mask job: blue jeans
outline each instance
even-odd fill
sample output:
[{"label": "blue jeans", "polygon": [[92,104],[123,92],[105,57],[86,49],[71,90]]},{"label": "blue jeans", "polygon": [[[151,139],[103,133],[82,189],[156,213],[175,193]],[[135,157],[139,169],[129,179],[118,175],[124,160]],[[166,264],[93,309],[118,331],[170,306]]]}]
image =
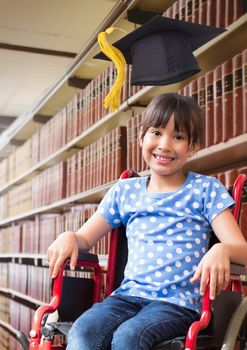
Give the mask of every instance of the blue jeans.
[{"label": "blue jeans", "polygon": [[68,340],[67,350],[107,350],[111,349],[116,350],[147,350],[152,348],[152,346],[162,341],[174,338],[178,336],[186,335],[189,327],[194,321],[199,319],[199,315],[192,310],[173,304],[161,301],[145,299],[138,297],[119,295],[107,297],[103,302],[95,304],[75,321],[69,333]]}]

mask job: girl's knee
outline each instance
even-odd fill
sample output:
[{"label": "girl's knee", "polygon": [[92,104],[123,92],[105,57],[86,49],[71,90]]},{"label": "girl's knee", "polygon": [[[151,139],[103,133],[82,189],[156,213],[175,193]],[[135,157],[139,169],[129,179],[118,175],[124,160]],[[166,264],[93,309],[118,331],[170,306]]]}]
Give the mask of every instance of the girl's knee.
[{"label": "girl's knee", "polygon": [[139,336],[133,327],[129,327],[127,322],[124,323],[118,327],[118,329],[114,332],[112,342],[112,349],[114,350],[139,349]]},{"label": "girl's knee", "polygon": [[92,345],[95,339],[95,332],[92,327],[90,327],[86,322],[82,324],[80,319],[76,320],[78,321],[75,321],[70,330],[68,334],[68,345],[66,349],[70,350],[82,350],[80,349],[90,350],[92,349]]}]

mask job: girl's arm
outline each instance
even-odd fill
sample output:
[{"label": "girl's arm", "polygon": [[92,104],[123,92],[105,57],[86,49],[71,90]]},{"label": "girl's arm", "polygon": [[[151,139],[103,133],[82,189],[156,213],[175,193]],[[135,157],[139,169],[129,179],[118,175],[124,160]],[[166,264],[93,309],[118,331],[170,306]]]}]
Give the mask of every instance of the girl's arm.
[{"label": "girl's arm", "polygon": [[208,279],[210,279],[210,299],[215,299],[215,295],[220,293],[222,289],[226,288],[229,282],[230,274],[230,262],[232,262],[247,265],[247,243],[236,221],[231,213],[230,209],[226,209],[213,220],[212,225],[213,230],[220,242],[214,245],[205,255],[202,259],[191,281],[194,282],[199,279],[201,279],[200,290],[202,296],[205,292]]},{"label": "girl's arm", "polygon": [[95,212],[77,232],[67,231],[60,234],[54,242],[50,245],[48,249],[47,256],[49,263],[50,275],[54,278],[56,277],[64,262],[68,258],[70,258],[70,266],[73,270],[77,262],[78,254],[78,249],[87,251],[91,249],[94,244],[99,240],[108,232],[113,228],[109,225],[99,213]]}]

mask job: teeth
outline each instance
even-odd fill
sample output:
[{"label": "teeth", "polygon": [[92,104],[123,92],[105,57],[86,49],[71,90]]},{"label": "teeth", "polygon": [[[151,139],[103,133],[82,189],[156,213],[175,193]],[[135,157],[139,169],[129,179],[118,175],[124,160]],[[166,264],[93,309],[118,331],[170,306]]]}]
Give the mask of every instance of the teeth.
[{"label": "teeth", "polygon": [[160,160],[161,161],[170,161],[173,159],[171,157],[167,158],[169,157],[164,157],[157,155],[155,155],[156,159]]}]

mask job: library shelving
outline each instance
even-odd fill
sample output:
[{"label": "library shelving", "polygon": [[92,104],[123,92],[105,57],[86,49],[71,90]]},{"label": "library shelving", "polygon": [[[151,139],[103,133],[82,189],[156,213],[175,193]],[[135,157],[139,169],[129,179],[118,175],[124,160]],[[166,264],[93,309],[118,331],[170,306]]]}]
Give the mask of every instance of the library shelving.
[{"label": "library shelving", "polygon": [[[74,121],[78,125],[77,115],[82,113],[81,102],[86,103],[101,90],[102,78],[106,79],[106,73],[114,74],[114,70],[105,63],[94,60],[93,66],[97,65],[88,90],[84,95],[78,90],[66,105],[60,105],[51,116],[49,109],[53,100],[60,99],[56,96],[63,93],[63,83],[68,78],[68,74],[62,78],[36,107],[32,115],[22,118],[21,124],[10,130],[9,139],[0,142],[0,153],[7,157],[0,164],[7,171],[0,177],[0,234],[4,239],[14,230],[15,247],[11,247],[11,239],[0,245],[0,268],[2,273],[0,280],[0,328],[14,335],[21,324],[16,321],[13,315],[14,306],[10,303],[24,304],[26,308],[30,308],[29,321],[35,307],[44,303],[48,293],[41,290],[41,294],[28,295],[28,286],[36,269],[42,269],[39,283],[44,282],[45,288],[49,289],[48,269],[44,250],[60,231],[70,228],[77,229],[86,219],[89,214],[87,205],[94,205],[93,211],[105,193],[118,178],[118,172],[103,168],[103,164],[110,167],[110,156],[119,157],[118,153],[113,150],[116,145],[116,130],[122,127],[126,128],[122,135],[127,141],[121,146],[122,160],[118,170],[135,165],[140,173],[147,175],[148,171],[141,163],[139,153],[137,156],[137,132],[142,112],[151,99],[156,95],[167,92],[176,92],[193,95],[193,90],[200,105],[200,83],[204,78],[204,101],[201,105],[206,111],[208,107],[206,99],[207,89],[205,78],[209,72],[213,76],[217,67],[222,67],[227,62],[233,62],[234,57],[241,55],[242,84],[241,89],[243,107],[240,116],[242,128],[240,133],[232,132],[226,140],[222,139],[203,148],[189,161],[186,169],[221,176],[230,172],[247,171],[247,141],[246,100],[246,44],[243,38],[247,36],[247,15],[243,8],[233,11],[234,17],[226,23],[227,31],[194,52],[199,64],[202,69],[200,73],[184,81],[168,86],[151,86],[131,88],[127,80],[128,92],[118,110],[113,113],[104,112],[96,118],[91,116],[91,121],[79,132],[68,129]],[[34,202],[32,187],[37,179],[47,172],[60,164],[64,165],[62,176],[57,182],[64,188],[55,197],[45,198],[43,202]],[[154,10],[158,10],[170,17],[195,21],[199,18],[193,11],[200,11],[200,23],[209,24],[202,20],[204,11],[209,12],[204,1],[190,1],[193,5],[191,18],[187,13],[186,5],[189,1],[162,1],[153,1]],[[42,140],[42,128],[47,127],[47,133],[55,131],[49,127],[56,116],[56,120],[66,120],[66,128],[60,132],[63,139],[52,151],[47,152],[37,147],[40,157],[33,159],[36,135],[39,135],[38,142]],[[19,157],[12,154],[6,154],[6,148],[10,139],[19,138],[20,134],[28,136],[24,144],[29,142],[26,164],[20,171],[14,166]],[[145,5],[146,1],[131,1],[114,19],[116,27],[133,30],[135,26],[126,24],[126,11],[137,5]],[[84,72],[83,62],[98,51],[95,44],[76,60],[69,74],[79,71]],[[23,273],[19,272],[19,279],[27,279],[22,291],[18,290],[20,286],[12,289],[10,278],[14,267],[23,266]],[[94,252],[100,254],[100,262],[106,271],[109,243],[107,239],[94,248]],[[9,207],[18,192],[11,192],[18,189],[28,197],[23,205],[18,202],[20,208],[16,211]],[[85,186],[76,172],[87,165],[87,171],[83,176],[90,177]],[[50,115],[46,124],[35,124],[35,115]],[[38,244],[32,243],[31,249],[24,238],[35,232]],[[214,129],[221,128],[223,116],[215,120]],[[220,103],[223,104],[224,94],[224,75],[220,78],[223,89]],[[104,177],[96,176],[97,166],[99,171],[105,172]],[[52,230],[51,236],[47,238],[43,230]],[[6,311],[11,309],[12,319],[6,318]],[[16,308],[16,316],[18,320],[22,308]],[[236,91],[232,90],[231,107],[235,97]],[[234,81],[235,67],[229,73]],[[214,86],[213,100],[216,100],[216,86]],[[196,93],[192,88],[195,81],[197,85]],[[94,103],[98,111],[103,109]],[[90,164],[90,158],[94,158],[94,163]],[[102,104],[102,96],[97,101]],[[71,133],[70,138],[63,133]],[[198,3],[202,8],[195,8]],[[72,223],[76,216],[76,224]],[[45,243],[41,241],[43,234]],[[23,327],[28,330],[28,324]],[[36,127],[29,127],[34,123]],[[97,177],[95,181],[90,178]],[[247,225],[243,223],[244,230]]]}]

